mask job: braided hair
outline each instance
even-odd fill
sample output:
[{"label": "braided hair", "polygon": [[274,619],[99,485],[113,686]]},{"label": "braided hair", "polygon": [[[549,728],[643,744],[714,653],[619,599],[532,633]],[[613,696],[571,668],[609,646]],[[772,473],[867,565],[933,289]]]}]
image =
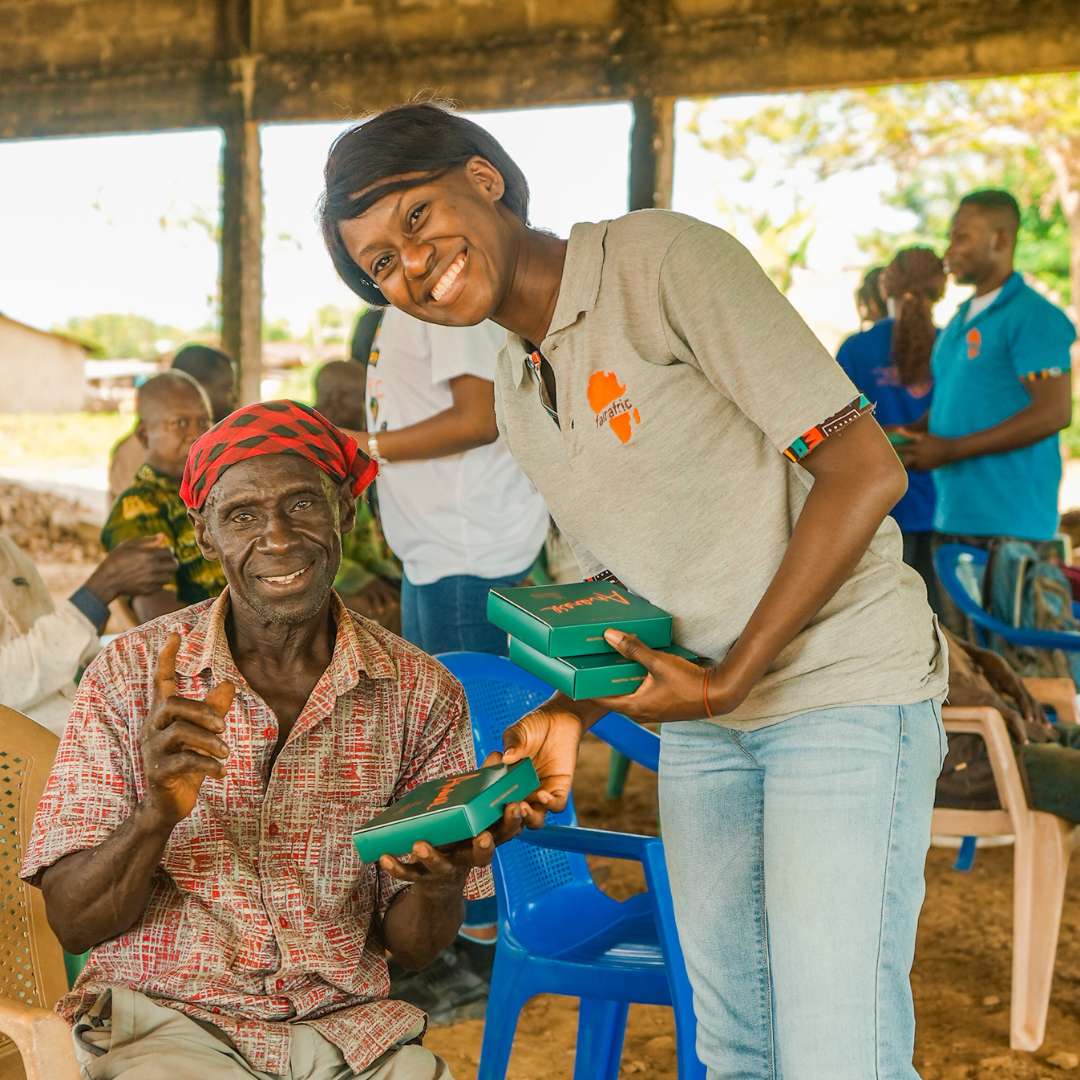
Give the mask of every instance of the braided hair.
[{"label": "braided hair", "polygon": [[881,286],[886,298],[896,302],[896,316],[891,345],[891,358],[896,367],[902,386],[912,386],[927,382],[930,376],[930,359],[936,335],[932,314],[933,305],[943,296],[946,279],[944,265],[940,258],[931,248],[915,246],[900,250],[882,273]]}]

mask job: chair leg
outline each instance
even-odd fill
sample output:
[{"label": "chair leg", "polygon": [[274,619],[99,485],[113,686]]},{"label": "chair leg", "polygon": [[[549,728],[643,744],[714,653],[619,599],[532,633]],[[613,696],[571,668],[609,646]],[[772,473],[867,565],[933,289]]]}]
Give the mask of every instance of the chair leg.
[{"label": "chair leg", "polygon": [[505,1080],[520,1011],[531,995],[523,992],[514,976],[500,977],[498,961],[496,961],[485,1016],[480,1058],[476,1080]]},{"label": "chair leg", "polygon": [[706,1070],[698,1056],[696,1046],[697,1027],[690,987],[684,972],[680,972],[677,977],[680,981],[678,986],[673,986],[673,1008],[676,1031],[677,1065],[678,1080],[706,1080]]},{"label": "chair leg", "polygon": [[977,836],[966,836],[962,838],[953,869],[960,872],[968,872],[972,869],[975,859],[977,847]]},{"label": "chair leg", "polygon": [[582,998],[580,1003],[578,1032],[574,1073],[574,1080],[617,1080],[622,1051],[628,1012],[628,1003],[590,998]]},{"label": "chair leg", "polygon": [[618,800],[622,796],[631,763],[631,759],[619,751],[613,748],[611,753],[606,791],[606,798],[610,800]]},{"label": "chair leg", "polygon": [[1044,1041],[1070,851],[1068,839],[1071,827],[1062,819],[1050,814],[1032,811],[1028,814],[1024,830],[1017,832],[1014,859],[1013,950],[1010,1047],[1034,1053]]}]

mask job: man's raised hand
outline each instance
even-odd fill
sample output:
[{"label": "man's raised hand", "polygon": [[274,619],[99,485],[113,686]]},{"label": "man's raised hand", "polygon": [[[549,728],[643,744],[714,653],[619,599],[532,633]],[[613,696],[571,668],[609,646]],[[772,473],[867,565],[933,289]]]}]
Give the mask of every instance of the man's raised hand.
[{"label": "man's raised hand", "polygon": [[146,799],[170,827],[191,813],[206,777],[224,777],[229,748],[219,736],[225,729],[224,719],[236,694],[233,683],[224,681],[213,687],[203,701],[181,697],[176,693],[175,662],[180,643],[179,634],[171,633],[158,656],[154,679],[154,692],[151,710],[144,722],[140,738],[141,750],[148,788]]}]

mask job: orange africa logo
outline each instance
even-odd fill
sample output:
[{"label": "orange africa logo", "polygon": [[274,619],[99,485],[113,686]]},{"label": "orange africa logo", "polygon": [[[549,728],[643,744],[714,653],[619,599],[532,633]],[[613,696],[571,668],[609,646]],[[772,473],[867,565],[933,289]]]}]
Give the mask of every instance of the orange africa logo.
[{"label": "orange africa logo", "polygon": [[597,371],[590,376],[587,389],[588,402],[596,416],[597,429],[609,424],[611,430],[623,445],[629,443],[633,435],[634,427],[641,422],[640,413],[626,394],[626,386],[620,383],[615,372]]},{"label": "orange africa logo", "polygon": [[976,328],[972,328],[966,333],[967,355],[968,359],[974,359],[978,357],[981,350],[981,336],[980,331]]}]

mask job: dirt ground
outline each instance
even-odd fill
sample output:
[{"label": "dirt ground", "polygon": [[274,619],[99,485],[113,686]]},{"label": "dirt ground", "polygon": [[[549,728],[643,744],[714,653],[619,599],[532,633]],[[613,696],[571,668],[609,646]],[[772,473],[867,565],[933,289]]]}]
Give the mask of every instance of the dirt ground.
[{"label": "dirt ground", "polygon": [[[1036,1055],[1011,1051],[1008,1046],[1011,940],[1011,847],[980,850],[971,873],[953,871],[954,850],[931,849],[927,869],[927,896],[921,923],[913,978],[918,1024],[915,1064],[924,1080],[1046,1080],[1071,1073],[1080,1077],[1080,902],[1080,859],[1074,861],[1066,900],[1046,1042]],[[527,1005],[520,1020],[508,1080],[571,1077],[576,1029],[576,1003],[567,998],[543,997]],[[608,804],[603,797],[609,751],[596,740],[587,740],[575,785],[575,797],[583,824],[641,832],[656,832],[655,778],[634,766],[622,802]],[[620,1077],[675,1078],[673,1026],[669,1009],[637,1005],[631,1008]],[[475,1077],[483,1023],[476,1019],[430,1031],[426,1043],[446,1058],[458,1080]],[[603,862],[593,872],[603,887],[620,898],[644,886],[625,863]]]},{"label": "dirt ground", "polygon": [[[1047,1080],[1071,1072],[1080,1078],[1080,903],[1080,858],[1074,861],[1066,900],[1046,1042],[1037,1055],[1013,1052],[1008,1049],[1011,937],[1011,848],[981,850],[971,873],[952,871],[953,851],[932,848],[927,865],[927,889],[913,977],[918,1023],[916,1063],[923,1080]],[[577,1004],[568,998],[544,997],[535,1000],[523,1011],[507,1080],[557,1079],[572,1076]],[[656,832],[656,778],[635,766],[622,801],[608,804],[603,797],[609,750],[591,738],[584,747],[574,794],[584,824],[648,833]],[[639,1005],[631,1009],[620,1077],[675,1077],[673,1026],[669,1010]],[[68,595],[93,568],[93,542],[79,527],[55,519],[45,526],[52,534],[50,545],[39,528],[28,530],[41,570],[55,596]],[[431,1030],[426,1043],[446,1058],[458,1080],[475,1078],[483,1021],[474,1020]],[[593,871],[601,886],[620,898],[644,887],[639,872],[624,862],[597,862]],[[0,488],[0,521],[10,507],[9,493]],[[46,551],[59,541],[61,551]]]}]

